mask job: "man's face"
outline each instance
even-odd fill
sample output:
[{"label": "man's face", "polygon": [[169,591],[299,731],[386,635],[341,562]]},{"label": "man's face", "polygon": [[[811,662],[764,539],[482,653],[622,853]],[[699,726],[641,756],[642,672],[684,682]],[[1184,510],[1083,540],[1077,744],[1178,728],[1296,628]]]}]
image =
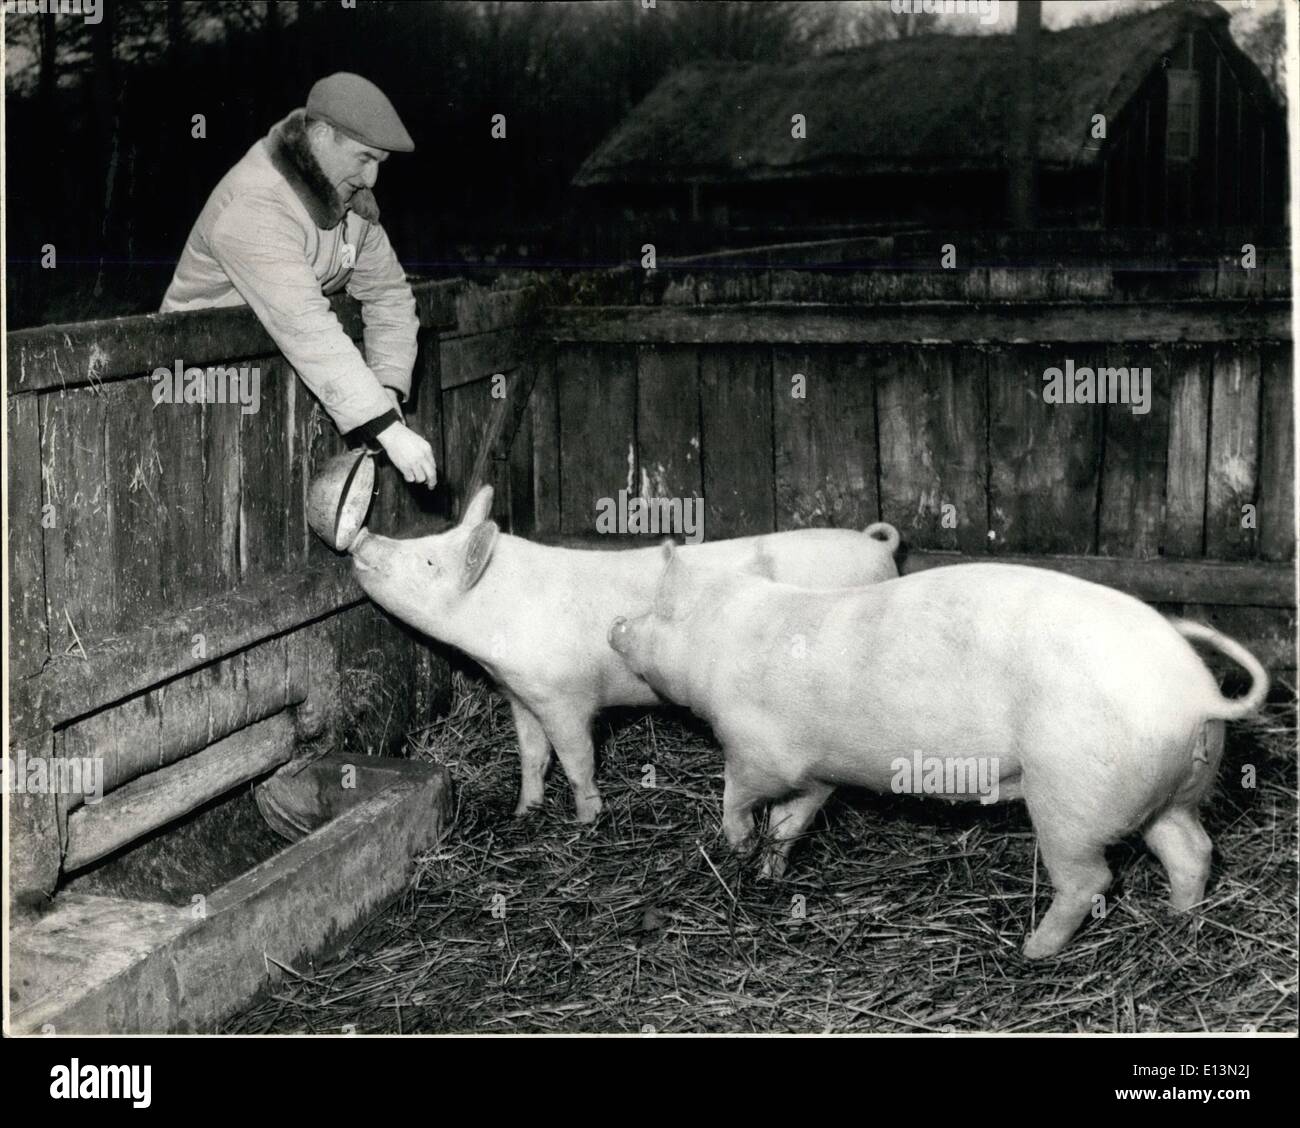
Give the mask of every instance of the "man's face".
[{"label": "man's face", "polygon": [[388,156],[388,152],[370,147],[335,130],[326,123],[316,123],[309,132],[312,151],[322,170],[335,188],[343,202],[347,203],[355,192],[363,188],[373,188],[377,180],[379,165]]}]

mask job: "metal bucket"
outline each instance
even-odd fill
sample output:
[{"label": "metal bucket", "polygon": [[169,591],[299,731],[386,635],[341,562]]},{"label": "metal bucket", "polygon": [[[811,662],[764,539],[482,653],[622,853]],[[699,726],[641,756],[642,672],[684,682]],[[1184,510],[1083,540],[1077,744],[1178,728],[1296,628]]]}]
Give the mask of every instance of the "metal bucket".
[{"label": "metal bucket", "polygon": [[347,452],[330,459],[311,481],[307,501],[307,519],[312,530],[335,551],[343,552],[350,548],[364,525],[375,490],[375,472],[373,452],[363,450]]}]

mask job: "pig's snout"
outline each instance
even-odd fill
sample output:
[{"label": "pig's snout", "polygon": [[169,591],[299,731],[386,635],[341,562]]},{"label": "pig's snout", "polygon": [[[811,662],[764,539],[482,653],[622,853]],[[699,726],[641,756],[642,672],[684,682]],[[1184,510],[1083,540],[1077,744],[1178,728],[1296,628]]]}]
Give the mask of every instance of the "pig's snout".
[{"label": "pig's snout", "polygon": [[367,571],[375,569],[379,565],[380,547],[364,527],[358,533],[348,550],[352,558],[354,568],[361,571]]},{"label": "pig's snout", "polygon": [[619,617],[614,620],[609,629],[607,637],[610,646],[618,652],[623,653],[629,633],[629,626],[625,617]]}]

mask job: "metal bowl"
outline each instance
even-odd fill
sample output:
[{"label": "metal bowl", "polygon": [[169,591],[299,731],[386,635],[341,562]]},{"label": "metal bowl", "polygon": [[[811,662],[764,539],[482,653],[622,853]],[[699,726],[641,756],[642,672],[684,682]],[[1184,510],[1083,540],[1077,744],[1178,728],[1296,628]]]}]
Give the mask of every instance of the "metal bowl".
[{"label": "metal bowl", "polygon": [[311,481],[307,501],[307,519],[312,530],[335,551],[347,551],[363,527],[375,490],[375,471],[373,453],[365,450],[348,452],[331,458]]}]

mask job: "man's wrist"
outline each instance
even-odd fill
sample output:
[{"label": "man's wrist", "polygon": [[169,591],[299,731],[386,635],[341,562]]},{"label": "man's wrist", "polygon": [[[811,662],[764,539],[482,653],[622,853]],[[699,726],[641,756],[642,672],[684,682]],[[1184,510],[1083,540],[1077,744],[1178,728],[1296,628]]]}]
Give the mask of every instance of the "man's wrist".
[{"label": "man's wrist", "polygon": [[399,425],[403,422],[396,408],[390,408],[382,414],[351,430],[344,435],[345,440],[358,438],[373,442],[379,441],[381,435],[394,425]]}]

